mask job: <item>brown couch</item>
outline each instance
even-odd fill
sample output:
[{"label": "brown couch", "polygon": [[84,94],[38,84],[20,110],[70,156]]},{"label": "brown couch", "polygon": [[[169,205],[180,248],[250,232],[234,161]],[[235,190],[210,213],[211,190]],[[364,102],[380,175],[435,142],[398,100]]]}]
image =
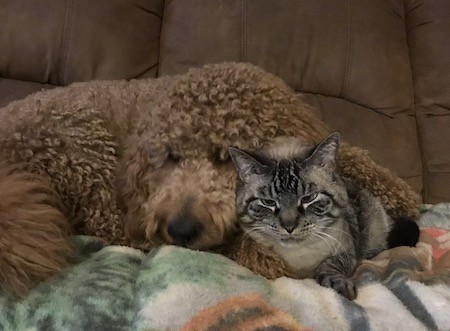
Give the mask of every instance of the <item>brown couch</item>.
[{"label": "brown couch", "polygon": [[421,193],[425,202],[450,201],[450,2],[446,0],[256,0],[133,0],[0,0],[0,106],[44,88],[97,79],[143,78],[180,73],[192,66],[224,61],[250,61],[282,77],[297,91],[304,93],[307,101],[316,107],[321,117],[334,129],[341,131],[345,139],[369,150],[375,160],[395,171]]}]

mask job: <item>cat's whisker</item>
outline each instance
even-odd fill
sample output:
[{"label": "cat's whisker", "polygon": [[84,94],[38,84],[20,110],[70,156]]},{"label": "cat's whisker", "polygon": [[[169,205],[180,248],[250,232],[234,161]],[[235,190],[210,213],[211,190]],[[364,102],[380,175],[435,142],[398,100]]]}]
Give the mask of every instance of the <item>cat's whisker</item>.
[{"label": "cat's whisker", "polygon": [[321,232],[317,232],[320,234],[324,236],[325,236],[338,244],[341,248],[345,249],[345,246],[336,238],[329,234],[322,231],[319,231]]},{"label": "cat's whisker", "polygon": [[330,239],[334,242],[340,246],[341,250],[340,252],[336,246],[334,251],[333,254],[336,255],[339,253],[343,254],[343,255],[347,261],[348,262],[350,262],[352,259],[348,253],[346,247],[336,238],[324,232],[319,232],[320,234],[325,236]]},{"label": "cat's whisker", "polygon": [[322,240],[329,248],[332,253],[334,253],[334,251],[333,247],[325,238],[321,236],[317,233],[312,233],[313,236]]},{"label": "cat's whisker", "polygon": [[323,227],[321,228],[325,230],[329,229],[334,231],[338,231],[347,236],[351,239],[353,240],[353,238],[348,232],[341,229],[339,229],[335,227]]},{"label": "cat's whisker", "polygon": [[332,255],[335,255],[339,253],[339,251],[333,239],[335,238],[330,238],[321,234],[319,235],[318,233],[318,237],[322,239],[329,247]]},{"label": "cat's whisker", "polygon": [[[333,240],[341,247],[342,251],[341,253],[344,253],[344,256],[347,261],[351,261],[352,259],[349,255],[346,248],[342,243],[341,241],[331,235],[324,232],[321,232],[322,234],[327,236],[331,239]],[[353,241],[353,237],[347,232],[343,230],[337,228],[331,227],[325,227],[322,229],[330,229],[336,231],[338,231],[345,235],[350,239]],[[336,252],[338,252],[338,249],[336,249]]]},{"label": "cat's whisker", "polygon": [[243,232],[244,232],[244,238],[249,237],[250,237],[255,234],[267,233],[267,231],[266,227],[262,226],[253,226],[249,227],[246,227]]},{"label": "cat's whisker", "polygon": [[250,229],[247,229],[243,232],[247,235],[250,235],[254,233],[257,233],[262,232],[262,229],[254,228]]}]

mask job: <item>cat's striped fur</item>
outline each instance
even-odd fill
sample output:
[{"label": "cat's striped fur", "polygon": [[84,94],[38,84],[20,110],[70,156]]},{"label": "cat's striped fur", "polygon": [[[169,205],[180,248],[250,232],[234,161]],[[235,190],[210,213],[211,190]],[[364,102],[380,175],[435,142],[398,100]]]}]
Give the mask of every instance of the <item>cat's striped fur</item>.
[{"label": "cat's striped fur", "polygon": [[359,260],[372,257],[388,247],[388,238],[394,222],[386,213],[378,199],[367,190],[358,187],[351,180],[341,177],[336,166],[336,159],[339,146],[339,133],[333,133],[315,148],[304,146],[298,140],[290,139],[275,144],[251,155],[236,148],[230,148],[230,153],[239,174],[239,182],[237,190],[237,208],[240,225],[246,233],[259,243],[272,249],[284,259],[295,274],[300,278],[313,277],[322,285],[333,288],[351,300],[356,297],[356,289],[351,277]]}]

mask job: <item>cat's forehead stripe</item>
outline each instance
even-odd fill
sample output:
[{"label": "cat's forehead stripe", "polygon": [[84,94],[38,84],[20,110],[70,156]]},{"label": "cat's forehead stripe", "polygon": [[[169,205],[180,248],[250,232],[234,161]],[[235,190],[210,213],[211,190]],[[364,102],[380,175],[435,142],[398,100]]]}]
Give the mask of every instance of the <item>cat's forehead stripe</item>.
[{"label": "cat's forehead stripe", "polygon": [[292,193],[297,194],[299,185],[302,185],[301,181],[297,174],[298,170],[295,164],[291,162],[288,163],[280,162],[277,165],[275,174],[274,175],[272,192],[279,193],[287,190]]}]

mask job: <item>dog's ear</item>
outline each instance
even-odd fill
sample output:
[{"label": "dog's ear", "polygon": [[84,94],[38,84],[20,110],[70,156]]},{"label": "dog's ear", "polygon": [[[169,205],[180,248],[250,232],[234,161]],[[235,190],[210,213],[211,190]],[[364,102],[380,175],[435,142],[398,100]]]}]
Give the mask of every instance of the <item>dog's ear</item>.
[{"label": "dog's ear", "polygon": [[147,216],[144,207],[151,194],[150,190],[151,186],[150,179],[155,171],[163,166],[168,159],[170,155],[167,145],[162,142],[152,142],[151,137],[132,135],[125,144],[124,152],[120,160],[116,180],[117,197],[121,205],[124,212],[124,224],[126,233],[129,238],[138,240],[145,238]]}]

